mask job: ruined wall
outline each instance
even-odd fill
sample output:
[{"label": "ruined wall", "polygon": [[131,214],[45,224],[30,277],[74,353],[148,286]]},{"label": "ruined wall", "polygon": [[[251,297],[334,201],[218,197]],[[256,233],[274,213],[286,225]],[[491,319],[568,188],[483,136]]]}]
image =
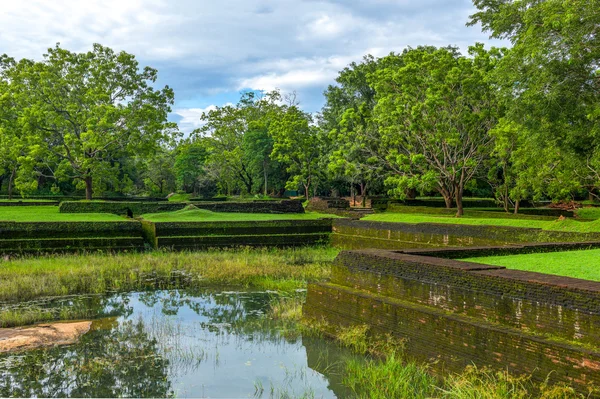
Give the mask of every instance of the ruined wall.
[{"label": "ruined wall", "polygon": [[382,249],[429,248],[450,246],[455,247],[471,246],[475,247],[488,246],[498,246],[516,243],[540,242],[573,242],[600,241],[600,233],[580,233],[556,231],[547,231],[537,228],[525,228],[498,226],[460,225],[437,223],[408,223],[359,221],[343,219],[336,219],[333,224],[333,230],[332,245],[345,249],[377,248]]},{"label": "ruined wall", "polygon": [[600,283],[536,273],[511,270],[500,267],[388,251],[342,251],[334,264],[330,283],[310,284],[304,312],[306,317],[325,320],[334,325],[348,326],[362,324],[369,324],[371,333],[390,333],[401,339],[407,339],[406,354],[418,360],[437,361],[435,367],[442,371],[458,371],[470,364],[495,366],[517,374],[528,373],[541,382],[550,374],[550,380],[568,382],[584,392],[588,384],[600,385]]}]

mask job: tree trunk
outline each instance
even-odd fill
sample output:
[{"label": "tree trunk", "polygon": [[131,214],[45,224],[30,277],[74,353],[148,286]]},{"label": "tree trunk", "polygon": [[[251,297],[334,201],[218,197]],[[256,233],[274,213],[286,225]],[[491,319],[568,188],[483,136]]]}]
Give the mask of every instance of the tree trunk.
[{"label": "tree trunk", "polygon": [[462,194],[462,190],[457,190],[456,197],[457,212],[455,216],[460,217],[464,215],[463,203]]},{"label": "tree trunk", "polygon": [[361,186],[362,194],[362,207],[365,208],[366,206],[367,187],[367,184],[363,184],[365,185]]},{"label": "tree trunk", "polygon": [[445,202],[445,205],[447,209],[451,209],[453,204],[453,199],[450,193],[445,189],[444,189],[439,190],[439,191],[443,197]]},{"label": "tree trunk", "polygon": [[464,185],[465,177],[464,168],[461,173],[461,177],[458,186],[455,191],[455,195],[457,210],[456,217],[460,217],[464,215],[463,203],[463,199]]},{"label": "tree trunk", "polygon": [[266,198],[267,194],[267,187],[268,189],[267,182],[268,182],[267,177],[268,177],[267,172],[267,162],[265,159],[263,162],[264,181],[264,195]]},{"label": "tree trunk", "polygon": [[519,210],[520,202],[520,200],[517,200],[515,201],[514,214],[517,214]]},{"label": "tree trunk", "polygon": [[86,176],[84,179],[84,180],[86,187],[86,200],[91,200],[92,198],[93,189],[92,182],[92,177],[90,176]]},{"label": "tree trunk", "polygon": [[309,184],[303,184],[303,185],[305,189],[305,197],[308,202],[309,198]]},{"label": "tree trunk", "polygon": [[14,179],[16,172],[16,168],[13,168],[10,175],[8,185],[8,199],[11,200],[13,199],[13,193]]}]

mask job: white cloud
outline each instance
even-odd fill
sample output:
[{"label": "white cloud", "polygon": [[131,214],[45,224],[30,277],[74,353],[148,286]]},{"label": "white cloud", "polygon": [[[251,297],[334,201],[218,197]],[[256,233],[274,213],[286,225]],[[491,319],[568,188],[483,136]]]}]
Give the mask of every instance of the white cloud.
[{"label": "white cloud", "polygon": [[350,61],[358,61],[369,52],[379,55],[421,44],[444,45],[455,44],[464,49],[476,41],[487,41],[487,36],[478,29],[464,27],[473,8],[471,0],[376,0],[367,2],[360,0],[233,0],[209,1],[187,0],[170,1],[166,0],[30,0],[26,1],[0,0],[0,50],[16,58],[26,57],[40,59],[45,50],[58,42],[65,48],[75,51],[88,51],[94,42],[135,54],[142,64],[158,67],[161,84],[168,84],[175,89],[177,103],[175,112],[183,118],[181,123],[189,127],[198,126],[192,115],[200,110],[196,105],[219,104],[234,100],[240,88],[297,90],[301,102],[317,109],[322,101],[321,92]]},{"label": "white cloud", "polygon": [[179,108],[174,110],[173,113],[181,117],[180,121],[178,123],[179,127],[183,132],[188,133],[204,125],[204,123],[201,119],[203,114],[215,109],[218,107],[215,105],[210,105],[204,108]]}]

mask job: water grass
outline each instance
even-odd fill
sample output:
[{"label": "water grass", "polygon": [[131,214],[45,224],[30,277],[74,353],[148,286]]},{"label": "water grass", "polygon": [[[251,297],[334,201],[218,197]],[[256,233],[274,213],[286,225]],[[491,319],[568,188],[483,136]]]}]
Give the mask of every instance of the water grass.
[{"label": "water grass", "polygon": [[161,252],[120,254],[72,255],[37,258],[21,258],[0,262],[0,302],[15,302],[32,300],[37,298],[81,294],[99,294],[139,290],[223,286],[289,291],[305,287],[307,282],[324,279],[329,276],[331,262],[338,251],[329,247],[307,247],[295,249],[252,249],[220,250],[201,252]]}]

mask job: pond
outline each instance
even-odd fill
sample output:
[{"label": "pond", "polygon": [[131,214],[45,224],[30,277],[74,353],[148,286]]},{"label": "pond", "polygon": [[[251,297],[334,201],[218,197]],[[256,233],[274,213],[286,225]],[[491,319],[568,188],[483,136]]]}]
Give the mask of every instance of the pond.
[{"label": "pond", "polygon": [[70,298],[43,303],[46,307],[87,306],[104,317],[95,319],[90,330],[75,344],[0,356],[0,397],[16,396],[25,397],[35,396],[54,397],[64,396],[87,397],[231,397],[282,398],[293,397],[326,398],[345,397],[350,394],[341,384],[343,364],[354,355],[327,340],[303,337],[291,325],[269,319],[266,314],[276,293],[260,292],[202,291],[171,290],[123,294],[104,297],[95,296]]}]

